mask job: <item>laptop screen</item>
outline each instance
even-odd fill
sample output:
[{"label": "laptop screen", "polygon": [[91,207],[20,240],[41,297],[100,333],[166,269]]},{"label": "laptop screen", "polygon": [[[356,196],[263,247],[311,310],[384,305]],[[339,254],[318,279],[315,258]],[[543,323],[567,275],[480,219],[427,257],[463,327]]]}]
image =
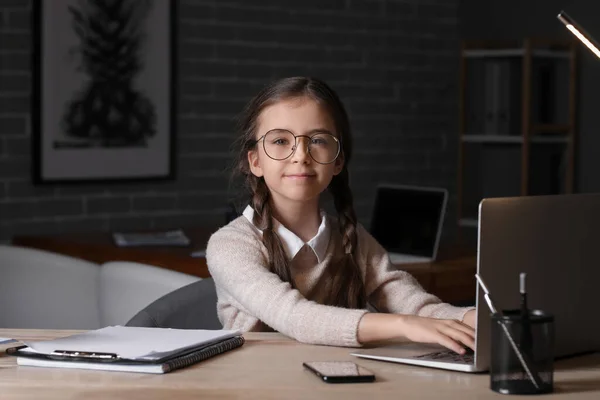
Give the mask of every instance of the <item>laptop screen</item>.
[{"label": "laptop screen", "polygon": [[439,234],[441,234],[443,216],[445,209],[447,193],[444,189],[437,189],[395,186],[380,186],[377,191],[373,215],[371,223],[371,233],[378,242],[389,252],[434,258]]}]

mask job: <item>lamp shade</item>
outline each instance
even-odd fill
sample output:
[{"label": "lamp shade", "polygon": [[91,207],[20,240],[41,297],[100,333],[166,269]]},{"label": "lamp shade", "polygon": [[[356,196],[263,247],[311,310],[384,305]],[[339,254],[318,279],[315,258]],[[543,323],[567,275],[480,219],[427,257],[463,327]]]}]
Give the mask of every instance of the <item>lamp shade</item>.
[{"label": "lamp shade", "polygon": [[567,28],[570,31],[584,44],[600,59],[600,52],[598,42],[578,24],[562,10],[557,16],[557,17]]}]

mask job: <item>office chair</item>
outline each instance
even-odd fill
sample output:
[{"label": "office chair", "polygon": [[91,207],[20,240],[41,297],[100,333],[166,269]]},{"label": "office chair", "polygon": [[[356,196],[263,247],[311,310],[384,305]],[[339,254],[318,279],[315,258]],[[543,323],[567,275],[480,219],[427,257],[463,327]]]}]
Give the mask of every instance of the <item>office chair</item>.
[{"label": "office chair", "polygon": [[171,328],[178,329],[223,329],[218,318],[216,308],[217,296],[213,278],[206,278],[187,285],[167,294],[155,301],[139,312],[127,322],[126,326]]},{"label": "office chair", "polygon": [[176,290],[199,280],[198,277],[151,265],[125,261],[111,261],[103,264],[100,269],[99,280],[99,296],[98,303],[100,307],[100,318],[101,326],[123,325],[141,310],[154,301]]}]

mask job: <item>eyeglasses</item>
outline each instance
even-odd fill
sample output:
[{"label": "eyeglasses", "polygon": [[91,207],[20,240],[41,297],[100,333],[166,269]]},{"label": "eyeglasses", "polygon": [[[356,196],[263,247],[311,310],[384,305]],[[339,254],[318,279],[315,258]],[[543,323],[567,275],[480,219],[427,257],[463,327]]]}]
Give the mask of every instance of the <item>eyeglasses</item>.
[{"label": "eyeglasses", "polygon": [[327,133],[317,133],[311,136],[301,135],[295,135],[288,130],[276,129],[268,132],[257,140],[256,143],[263,139],[263,147],[267,156],[274,160],[281,161],[286,159],[292,156],[297,148],[297,143],[298,139],[303,137],[308,139],[307,152],[314,161],[321,164],[330,164],[336,160],[341,150],[339,141],[334,135]]}]

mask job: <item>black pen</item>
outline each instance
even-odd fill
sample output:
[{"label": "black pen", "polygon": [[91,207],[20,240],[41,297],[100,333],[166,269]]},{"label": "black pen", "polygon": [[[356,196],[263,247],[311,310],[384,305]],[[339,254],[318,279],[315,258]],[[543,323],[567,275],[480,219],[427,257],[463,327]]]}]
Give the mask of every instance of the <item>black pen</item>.
[{"label": "black pen", "polygon": [[533,342],[532,337],[531,326],[529,322],[529,310],[527,302],[526,281],[526,273],[520,273],[520,282],[521,312],[522,323],[521,328],[521,338],[520,343],[522,351],[531,354]]}]

